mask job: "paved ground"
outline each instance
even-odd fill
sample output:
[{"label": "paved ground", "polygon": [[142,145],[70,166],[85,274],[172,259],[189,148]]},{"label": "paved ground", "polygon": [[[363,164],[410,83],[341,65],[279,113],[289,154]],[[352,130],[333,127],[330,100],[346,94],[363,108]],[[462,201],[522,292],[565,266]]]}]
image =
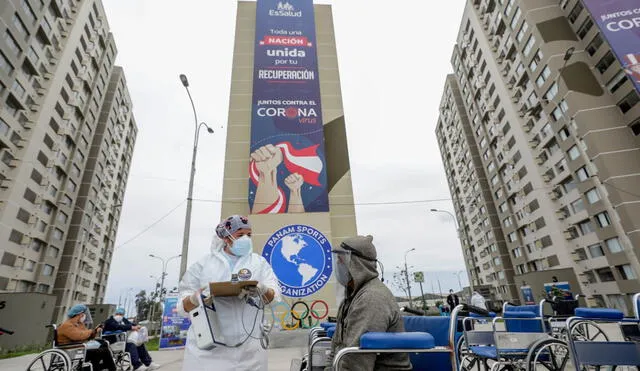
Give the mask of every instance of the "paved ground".
[{"label": "paved ground", "polygon": [[[290,366],[291,358],[300,358],[301,348],[277,348],[269,350],[269,370],[284,371],[288,371]],[[168,350],[166,351],[158,351],[150,352],[154,361],[162,365],[160,371],[182,371],[183,350]],[[0,370],[7,371],[24,371],[35,355],[25,356],[2,360],[0,360]]]}]

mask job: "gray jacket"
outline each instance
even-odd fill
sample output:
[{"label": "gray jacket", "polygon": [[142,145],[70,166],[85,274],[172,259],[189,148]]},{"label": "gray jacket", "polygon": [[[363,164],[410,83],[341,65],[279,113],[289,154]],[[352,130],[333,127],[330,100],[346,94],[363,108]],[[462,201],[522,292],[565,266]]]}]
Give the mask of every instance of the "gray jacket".
[{"label": "gray jacket", "polygon": [[[353,286],[347,289],[346,297],[339,307],[338,312],[336,329],[332,339],[332,351],[330,357],[331,363],[335,354],[342,348],[358,346],[361,335],[367,332],[404,332],[404,325],[398,306],[392,293],[379,279],[375,261],[364,260],[352,254],[349,270],[353,280]],[[341,361],[341,370],[357,371],[388,370],[412,370],[408,354],[404,353],[383,353],[378,355],[373,354],[356,354],[348,355]],[[376,253],[371,236],[350,238],[343,242],[368,257],[376,258]]]}]

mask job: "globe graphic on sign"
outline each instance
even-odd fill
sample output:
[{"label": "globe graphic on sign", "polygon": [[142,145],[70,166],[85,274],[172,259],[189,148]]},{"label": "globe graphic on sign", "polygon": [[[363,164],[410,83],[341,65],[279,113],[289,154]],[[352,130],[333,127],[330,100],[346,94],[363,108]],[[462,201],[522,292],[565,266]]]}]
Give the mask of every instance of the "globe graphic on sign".
[{"label": "globe graphic on sign", "polygon": [[324,258],[324,254],[322,246],[314,239],[308,235],[300,234],[289,234],[278,241],[271,254],[271,264],[278,279],[284,284],[290,287],[303,287],[312,283],[319,277],[323,270]]}]

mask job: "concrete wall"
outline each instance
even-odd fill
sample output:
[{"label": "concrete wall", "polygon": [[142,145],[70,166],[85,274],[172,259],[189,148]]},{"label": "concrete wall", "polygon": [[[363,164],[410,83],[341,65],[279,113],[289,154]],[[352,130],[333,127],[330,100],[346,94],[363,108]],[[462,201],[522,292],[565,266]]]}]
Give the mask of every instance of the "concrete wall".
[{"label": "concrete wall", "polygon": [[0,336],[0,352],[33,345],[45,345],[47,341],[50,330],[44,327],[51,324],[56,297],[52,295],[36,293],[0,293],[0,327],[16,332],[12,335],[4,335]]}]

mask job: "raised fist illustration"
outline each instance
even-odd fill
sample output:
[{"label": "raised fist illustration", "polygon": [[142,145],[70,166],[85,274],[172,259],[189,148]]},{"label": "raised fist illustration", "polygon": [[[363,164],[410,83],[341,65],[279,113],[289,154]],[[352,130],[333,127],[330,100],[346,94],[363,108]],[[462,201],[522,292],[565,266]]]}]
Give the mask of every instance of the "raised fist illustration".
[{"label": "raised fist illustration", "polygon": [[278,148],[273,145],[269,144],[259,148],[251,154],[251,158],[256,164],[258,170],[262,175],[267,174],[276,169],[283,159],[282,151]]},{"label": "raised fist illustration", "polygon": [[297,173],[293,173],[286,177],[284,181],[288,188],[292,191],[298,191],[301,187],[304,181],[303,177],[299,174]]}]

